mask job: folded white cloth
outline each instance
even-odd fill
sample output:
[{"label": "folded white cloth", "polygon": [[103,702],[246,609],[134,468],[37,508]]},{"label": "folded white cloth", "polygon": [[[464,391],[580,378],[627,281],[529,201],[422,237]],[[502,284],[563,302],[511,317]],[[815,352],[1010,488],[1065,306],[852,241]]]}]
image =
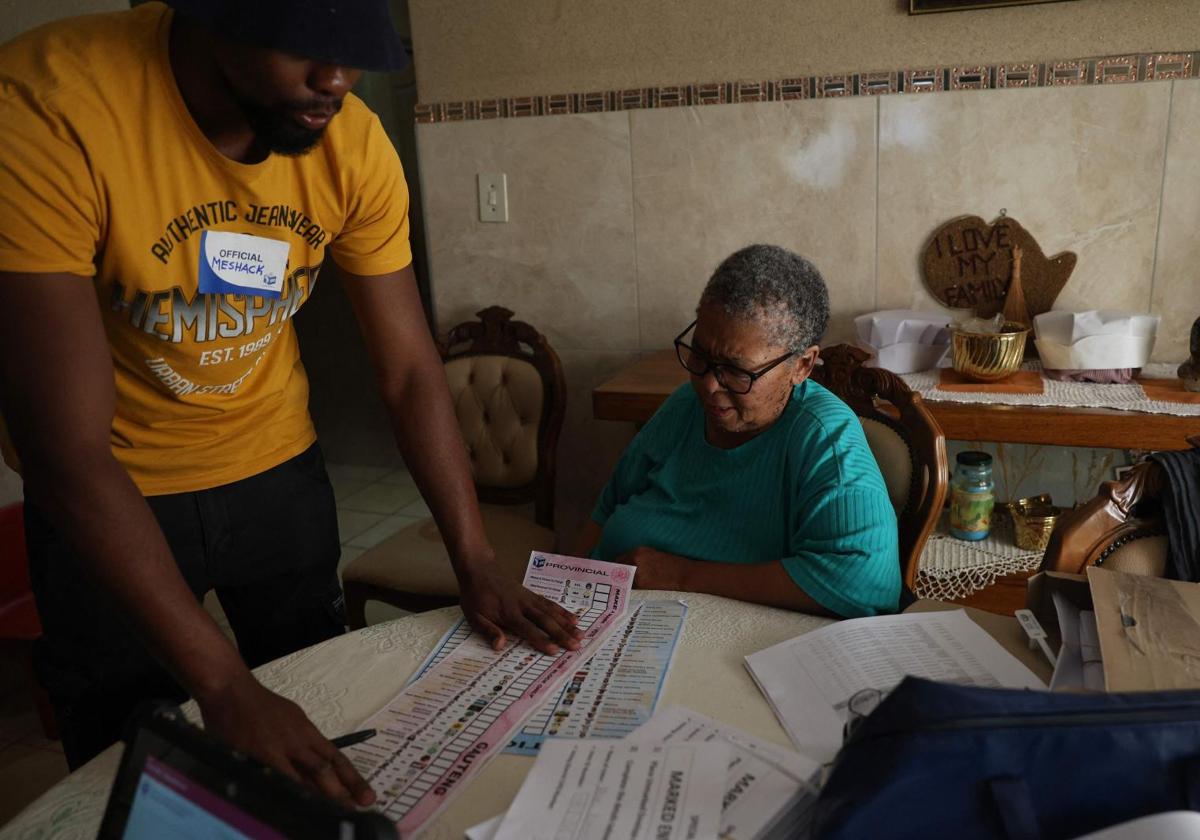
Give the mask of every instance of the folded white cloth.
[{"label": "folded white cloth", "polygon": [[947,325],[951,319],[945,314],[905,310],[888,310],[866,314],[855,318],[856,330],[860,340],[871,348],[876,355],[868,364],[900,374],[929,369],[939,365],[948,354],[950,337]]},{"label": "folded white cloth", "polygon": [[1048,370],[1067,370],[1078,371],[1142,367],[1150,360],[1160,316],[1114,310],[1094,310],[1085,312],[1051,311],[1034,316],[1035,343],[1044,368]]}]

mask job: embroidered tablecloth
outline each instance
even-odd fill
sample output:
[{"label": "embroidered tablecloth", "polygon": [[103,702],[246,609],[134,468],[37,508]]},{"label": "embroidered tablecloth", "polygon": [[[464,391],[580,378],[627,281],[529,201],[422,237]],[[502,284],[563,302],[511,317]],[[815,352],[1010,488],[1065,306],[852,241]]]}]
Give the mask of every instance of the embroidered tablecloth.
[{"label": "embroidered tablecloth", "polygon": [[[790,747],[789,740],[743,665],[745,655],[830,623],[827,619],[700,594],[638,591],[632,601],[677,597],[689,603],[689,611],[661,704],[679,703],[773,742]],[[349,633],[262,666],[255,672],[264,685],[299,704],[324,734],[332,736],[348,733],[394,696],[442,635],[461,614],[457,607],[428,612]],[[120,747],[112,747],[48,791],[0,830],[0,838],[50,838],[95,839],[120,756]],[[461,840],[465,829],[503,812],[513,799],[533,761],[529,756],[501,755],[491,762],[452,805],[421,835],[423,840]],[[197,710],[190,704],[183,709],[195,720]]]},{"label": "embroidered tablecloth", "polygon": [[927,541],[920,559],[914,590],[919,599],[948,600],[964,597],[989,586],[999,577],[1009,574],[1037,571],[1044,552],[1021,549],[1015,545],[1012,520],[1006,515],[998,513],[992,518],[992,530],[987,538],[977,541],[958,540],[950,535],[945,514]]},{"label": "embroidered tablecloth", "polygon": [[[1042,394],[1006,394],[986,392],[946,391],[939,389],[940,373],[938,368],[900,376],[911,389],[921,394],[924,399],[958,403],[1103,408],[1158,414],[1181,416],[1200,416],[1200,404],[1152,399],[1137,382],[1123,385],[1065,382],[1043,378],[1044,389]],[[1143,368],[1141,376],[1147,379],[1173,379],[1176,365],[1156,363]],[[1025,370],[1041,372],[1039,362],[1028,362],[1021,367]]]}]

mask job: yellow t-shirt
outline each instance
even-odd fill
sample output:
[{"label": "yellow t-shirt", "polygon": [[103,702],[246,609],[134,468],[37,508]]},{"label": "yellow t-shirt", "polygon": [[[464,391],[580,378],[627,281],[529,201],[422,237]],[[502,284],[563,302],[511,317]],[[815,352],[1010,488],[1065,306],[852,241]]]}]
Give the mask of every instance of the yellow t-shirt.
[{"label": "yellow t-shirt", "polygon": [[[220,155],[195,124],[176,86],[166,50],[172,10],[154,1],[130,11],[70,19],[34,30],[0,48],[0,271],[73,274],[93,277],[113,360],[117,401],[111,436],[114,453],[144,494],[156,495],[209,488],[254,475],[304,451],[316,438],[307,409],[308,389],[291,318],[312,293],[328,245],[338,265],[355,274],[374,275],[400,270],[412,261],[408,240],[408,193],[398,156],[376,117],[359,99],[349,94],[318,147],[302,157],[271,156],[260,164],[244,165]],[[199,292],[201,240],[210,231],[246,234],[287,243],[280,297]],[[4,445],[6,462],[17,466],[11,447]]]}]

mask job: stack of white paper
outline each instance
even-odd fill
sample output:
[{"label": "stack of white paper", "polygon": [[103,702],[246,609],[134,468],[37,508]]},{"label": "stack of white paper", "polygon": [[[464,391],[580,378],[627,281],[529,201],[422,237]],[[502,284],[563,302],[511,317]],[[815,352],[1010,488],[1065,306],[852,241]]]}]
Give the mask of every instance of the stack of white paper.
[{"label": "stack of white paper", "polygon": [[947,326],[950,319],[944,314],[906,310],[887,310],[859,316],[854,320],[859,339],[875,350],[876,356],[869,364],[900,374],[925,370],[938,366],[948,354],[950,335]]},{"label": "stack of white paper", "polygon": [[1156,337],[1160,316],[1110,310],[1095,310],[1086,312],[1050,311],[1034,317],[1035,343],[1044,368],[1050,370],[1086,370],[1140,368],[1148,362]]},{"label": "stack of white paper", "polygon": [[888,692],[907,675],[960,684],[997,687],[1046,688],[1038,677],[977,625],[961,610],[941,612],[924,612],[846,620],[815,630],[746,657],[746,666],[799,751],[822,763],[832,761],[841,745],[850,697],[866,688]]},{"label": "stack of white paper", "polygon": [[784,749],[683,707],[676,705],[663,710],[629,736],[628,741],[653,741],[673,743],[725,743],[730,747],[731,759],[728,767],[721,819],[721,840],[790,840],[807,836],[818,791],[816,782],[821,769],[816,762],[793,751]]},{"label": "stack of white paper", "polygon": [[[492,840],[672,840],[718,840],[722,799],[726,790],[726,772],[730,762],[730,747],[725,742],[669,743],[552,739],[545,741],[529,775],[492,836]],[[488,822],[469,830],[472,837],[487,838]]]}]

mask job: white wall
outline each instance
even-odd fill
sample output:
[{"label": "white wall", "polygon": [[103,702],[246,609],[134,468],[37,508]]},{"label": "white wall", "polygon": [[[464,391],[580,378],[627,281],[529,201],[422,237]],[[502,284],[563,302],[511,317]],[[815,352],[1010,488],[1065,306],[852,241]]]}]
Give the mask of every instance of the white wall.
[{"label": "white wall", "polygon": [[[664,348],[691,319],[700,291],[720,259],[756,240],[788,246],[813,259],[829,285],[833,317],[825,344],[851,339],[854,316],[886,308],[936,308],[921,279],[920,256],[931,230],[959,214],[993,217],[1004,207],[1033,234],[1047,254],[1076,251],[1079,263],[1057,303],[1058,309],[1121,308],[1162,315],[1155,360],[1177,363],[1186,357],[1189,326],[1200,311],[1195,267],[1200,259],[1200,150],[1190,139],[1200,132],[1200,79],[1182,81],[820,99],[421,124],[417,127],[435,309],[441,330],[494,303],[506,306],[545,334],[562,357],[570,394],[559,459],[559,526],[568,536],[583,519],[633,430],[632,425],[593,420],[590,389],[642,354]],[[996,450],[1001,493],[1010,498],[1051,491],[1060,504],[1090,497],[1124,453],[1011,446]],[[480,172],[507,173],[509,223],[479,223],[475,179]]]}]

